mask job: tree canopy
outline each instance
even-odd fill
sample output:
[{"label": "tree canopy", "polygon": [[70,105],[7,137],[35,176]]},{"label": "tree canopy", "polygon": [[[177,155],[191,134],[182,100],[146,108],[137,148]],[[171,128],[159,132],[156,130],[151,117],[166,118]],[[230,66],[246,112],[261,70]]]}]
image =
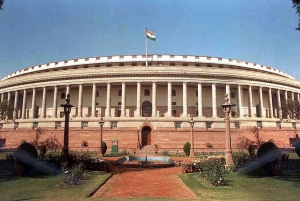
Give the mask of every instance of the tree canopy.
[{"label": "tree canopy", "polygon": [[[293,6],[296,10],[296,14],[297,12],[299,17],[300,17],[300,0],[292,0],[293,4]],[[300,31],[300,20],[299,18],[298,27],[297,26],[296,30]]]},{"label": "tree canopy", "polygon": [[2,7],[5,0],[0,0],[0,9],[4,10],[3,9]]}]

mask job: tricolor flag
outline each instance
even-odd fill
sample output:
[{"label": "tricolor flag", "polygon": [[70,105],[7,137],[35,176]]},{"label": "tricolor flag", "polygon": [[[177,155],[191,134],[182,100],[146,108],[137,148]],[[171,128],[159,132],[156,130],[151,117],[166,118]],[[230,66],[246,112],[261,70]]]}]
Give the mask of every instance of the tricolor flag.
[{"label": "tricolor flag", "polygon": [[156,38],[154,34],[155,33],[153,33],[147,29],[146,30],[146,34],[147,38],[148,38],[154,41],[156,40]]}]

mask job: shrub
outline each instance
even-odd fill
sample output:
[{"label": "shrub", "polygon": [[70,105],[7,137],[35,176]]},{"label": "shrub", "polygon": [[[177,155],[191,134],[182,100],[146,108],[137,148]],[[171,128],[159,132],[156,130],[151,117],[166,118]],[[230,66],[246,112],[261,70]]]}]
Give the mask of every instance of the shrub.
[{"label": "shrub", "polygon": [[41,146],[39,147],[40,151],[39,157],[42,158],[44,158],[46,154],[46,146]]},{"label": "shrub", "polygon": [[280,151],[274,143],[270,142],[266,142],[259,147],[257,154],[257,156],[259,160],[261,168],[264,170],[266,175],[271,176],[277,175],[280,165],[281,157],[281,153]]},{"label": "shrub", "polygon": [[71,168],[69,168],[65,166],[62,167],[62,173],[60,178],[61,180],[61,185],[64,186],[69,186],[78,185],[81,178],[83,177],[84,169],[82,164],[77,164],[79,165],[76,165]]},{"label": "shrub", "polygon": [[163,150],[162,149],[161,154],[165,156],[170,156],[171,155],[169,151],[165,150]]},{"label": "shrub", "polygon": [[38,157],[38,153],[36,149],[32,144],[25,142],[18,147],[14,153],[15,159],[15,165],[18,175],[24,176],[28,174],[33,168],[36,162]]},{"label": "shrub", "polygon": [[189,156],[190,154],[190,150],[191,144],[188,142],[187,141],[183,147],[183,150],[186,156]]},{"label": "shrub", "polygon": [[107,150],[107,145],[103,140],[102,142],[101,146],[102,144],[101,150],[103,156],[106,152]]},{"label": "shrub", "polygon": [[234,164],[237,168],[240,167],[244,166],[246,164],[251,160],[250,155],[248,152],[244,151],[237,151],[239,152],[234,152],[232,153],[233,159]]},{"label": "shrub", "polygon": [[299,138],[296,142],[295,147],[295,151],[300,159],[300,142]]},{"label": "shrub", "polygon": [[209,159],[207,160],[202,162],[195,165],[198,165],[200,170],[199,177],[206,180],[215,186],[224,186],[229,185],[225,177],[224,179],[225,169],[225,160],[219,159]]},{"label": "shrub", "polygon": [[249,154],[251,159],[254,159],[256,157],[255,150],[256,145],[249,145],[248,150]]}]

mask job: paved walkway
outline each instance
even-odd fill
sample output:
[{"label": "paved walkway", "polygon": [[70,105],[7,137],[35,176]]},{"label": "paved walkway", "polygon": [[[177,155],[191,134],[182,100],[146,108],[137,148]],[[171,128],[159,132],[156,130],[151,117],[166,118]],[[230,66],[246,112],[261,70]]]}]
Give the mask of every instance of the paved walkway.
[{"label": "paved walkway", "polygon": [[188,189],[178,176],[182,171],[182,167],[156,168],[128,168],[120,166],[113,166],[112,170],[113,176],[95,193],[93,197],[112,198],[135,198],[139,197],[158,198],[167,198],[188,199],[192,199],[197,197],[189,188]]}]

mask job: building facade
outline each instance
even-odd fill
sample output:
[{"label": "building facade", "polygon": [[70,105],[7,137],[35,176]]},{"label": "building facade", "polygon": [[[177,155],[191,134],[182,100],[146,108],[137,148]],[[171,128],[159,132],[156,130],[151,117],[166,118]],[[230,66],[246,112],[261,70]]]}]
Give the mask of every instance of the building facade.
[{"label": "building facade", "polygon": [[64,114],[61,105],[65,103],[66,94],[70,94],[70,102],[73,106],[70,116],[70,147],[74,149],[81,149],[81,141],[88,141],[88,149],[95,150],[99,147],[99,122],[101,115],[105,121],[103,129],[103,139],[110,148],[113,141],[118,141],[119,149],[134,150],[138,145],[145,146],[157,146],[161,150],[175,151],[182,148],[185,143],[191,140],[191,131],[190,122],[192,118],[195,123],[193,128],[196,151],[206,150],[208,142],[212,145],[214,149],[223,149],[225,145],[225,124],[223,111],[221,106],[224,102],[224,93],[228,94],[232,105],[231,120],[232,144],[234,148],[239,148],[244,138],[252,139],[251,130],[255,126],[260,127],[260,135],[265,140],[273,139],[279,147],[290,147],[290,138],[296,137],[298,121],[293,118],[282,114],[282,106],[289,100],[300,101],[300,83],[291,76],[279,70],[270,67],[244,61],[212,57],[177,55],[148,55],[148,66],[146,66],[146,55],[129,55],[127,56],[109,56],[67,60],[39,65],[17,71],[3,78],[0,82],[1,101],[6,101],[15,108],[12,113],[0,121],[2,145],[13,147],[18,146],[22,140],[30,141],[35,137],[35,128],[40,127],[43,131],[42,139],[55,135],[61,142],[63,138]]}]

